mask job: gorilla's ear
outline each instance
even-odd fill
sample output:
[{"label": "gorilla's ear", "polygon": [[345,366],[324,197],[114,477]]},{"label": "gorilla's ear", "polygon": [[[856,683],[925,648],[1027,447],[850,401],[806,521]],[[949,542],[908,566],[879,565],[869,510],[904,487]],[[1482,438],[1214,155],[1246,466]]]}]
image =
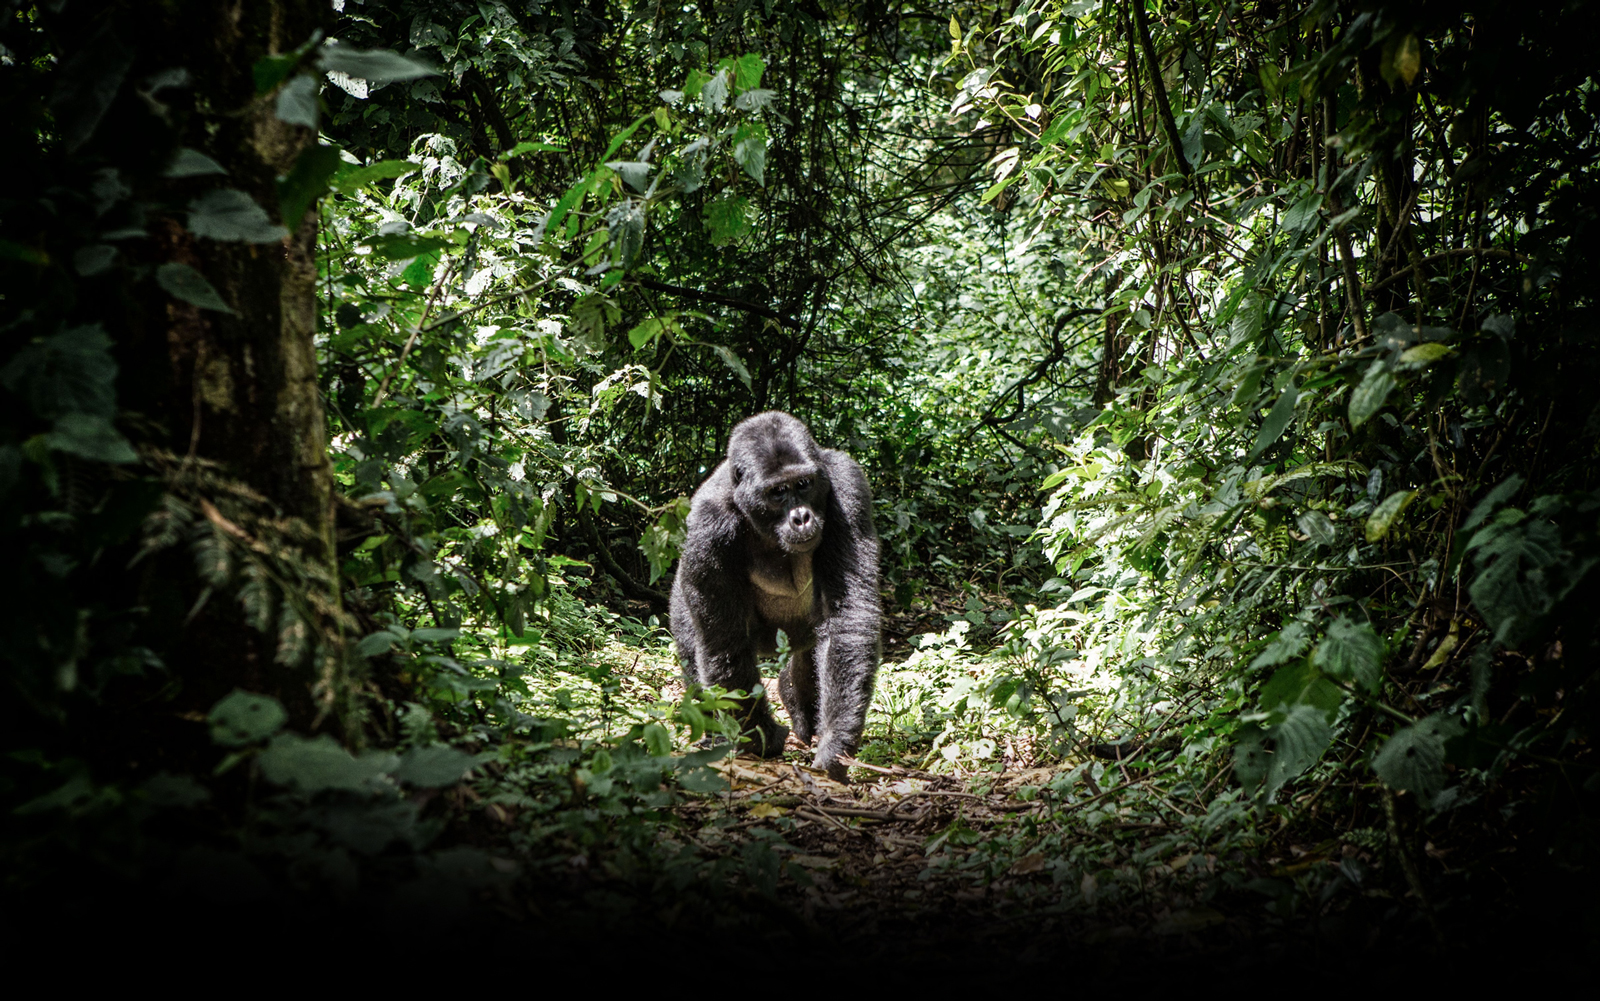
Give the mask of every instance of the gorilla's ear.
[{"label": "gorilla's ear", "polygon": [[735,486],[739,485],[743,477],[743,468],[738,464],[732,464],[730,468],[732,481]]}]

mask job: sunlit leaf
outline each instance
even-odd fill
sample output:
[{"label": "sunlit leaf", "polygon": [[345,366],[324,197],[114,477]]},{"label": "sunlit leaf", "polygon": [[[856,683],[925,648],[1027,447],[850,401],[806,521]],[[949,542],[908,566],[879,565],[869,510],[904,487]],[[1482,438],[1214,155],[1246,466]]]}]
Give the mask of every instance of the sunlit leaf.
[{"label": "sunlit leaf", "polygon": [[1367,542],[1377,542],[1386,536],[1395,520],[1401,513],[1418,495],[1416,491],[1397,491],[1384,499],[1373,511],[1366,521],[1365,535]]}]

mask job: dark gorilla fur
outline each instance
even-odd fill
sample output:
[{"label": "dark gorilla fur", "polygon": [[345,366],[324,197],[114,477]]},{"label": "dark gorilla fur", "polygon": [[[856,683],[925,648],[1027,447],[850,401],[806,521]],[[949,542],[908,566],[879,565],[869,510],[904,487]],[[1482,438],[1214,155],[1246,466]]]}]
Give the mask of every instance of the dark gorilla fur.
[{"label": "dark gorilla fur", "polygon": [[[760,682],[756,658],[776,652],[776,630],[785,631],[793,652],[778,681],[781,697],[799,739],[808,744],[816,737],[815,765],[842,781],[846,771],[837,756],[854,753],[860,742],[881,651],[877,536],[872,522],[870,489],[859,465],[843,452],[819,448],[804,425],[789,414],[768,411],[741,422],[730,435],[727,458],[694,494],[680,563],[671,594],[671,622],[687,684],[713,684],[749,692]],[[764,697],[747,701],[739,708],[751,749],[770,757],[781,753],[789,730],[775,720]]]}]

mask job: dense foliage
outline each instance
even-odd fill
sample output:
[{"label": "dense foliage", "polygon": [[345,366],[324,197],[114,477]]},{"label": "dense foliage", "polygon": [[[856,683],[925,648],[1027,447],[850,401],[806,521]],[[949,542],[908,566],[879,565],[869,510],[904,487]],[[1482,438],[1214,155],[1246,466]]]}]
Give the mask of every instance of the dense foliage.
[{"label": "dense foliage", "polygon": [[205,4],[174,4],[157,16],[71,0],[6,7],[0,77],[12,177],[0,198],[6,342],[0,355],[0,527],[14,556],[4,765],[8,900],[119,888],[346,904],[398,886],[415,900],[559,901],[575,875],[600,926],[635,901],[699,893],[711,914],[753,914],[813,879],[777,857],[797,829],[704,821],[701,797],[728,789],[725,749],[686,750],[729,724],[720,691],[682,693],[660,617],[691,493],[743,415],[784,408],[865,465],[875,492],[890,626],[864,765],[960,778],[975,797],[1003,789],[1038,809],[981,833],[962,813],[922,834],[931,873],[991,885],[1009,874],[1038,909],[1119,923],[1164,873],[1171,900],[1142,912],[1157,934],[1197,933],[1235,912],[1293,931],[1347,910],[1386,927],[1469,941],[1474,912],[1587,873],[1596,828],[1594,566],[1600,558],[1594,306],[1597,140],[1591,4],[1529,14],[1515,5],[1032,2],[940,8],[774,2],[695,4],[258,0],[232,23]]}]

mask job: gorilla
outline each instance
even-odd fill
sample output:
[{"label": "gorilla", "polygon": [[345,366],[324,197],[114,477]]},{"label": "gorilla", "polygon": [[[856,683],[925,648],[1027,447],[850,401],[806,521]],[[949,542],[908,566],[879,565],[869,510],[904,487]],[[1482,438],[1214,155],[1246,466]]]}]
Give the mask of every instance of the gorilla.
[{"label": "gorilla", "polygon": [[[819,448],[803,423],[788,414],[768,411],[739,423],[730,434],[727,457],[694,494],[679,566],[672,588],[670,619],[687,686],[713,684],[750,693],[760,681],[756,657],[775,654],[777,629],[787,633],[792,653],[779,678],[779,691],[797,737],[808,745],[817,737],[814,764],[842,782],[847,770],[837,757],[854,753],[861,739],[881,651],[877,537],[872,519],[870,490],[862,469],[844,452]],[[738,711],[750,749],[769,758],[781,754],[789,730],[774,719],[765,695],[744,700]]]}]

